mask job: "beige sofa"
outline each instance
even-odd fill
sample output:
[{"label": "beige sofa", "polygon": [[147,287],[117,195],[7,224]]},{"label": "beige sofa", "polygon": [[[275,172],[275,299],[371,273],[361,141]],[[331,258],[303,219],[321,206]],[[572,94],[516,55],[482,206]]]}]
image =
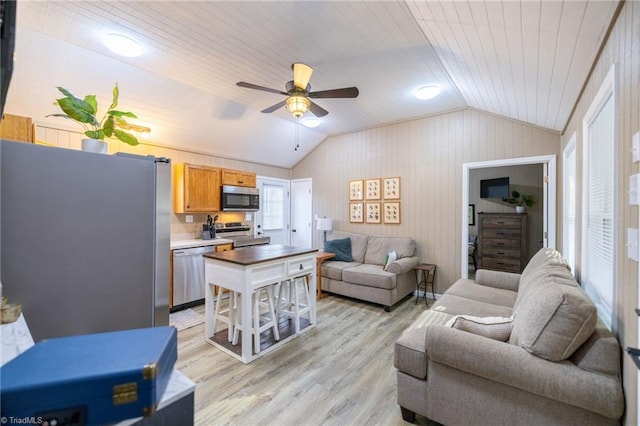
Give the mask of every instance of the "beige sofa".
[{"label": "beige sofa", "polygon": [[[476,281],[459,280],[443,294],[430,310],[425,311],[396,341],[394,363],[397,369],[397,396],[404,420],[413,422],[416,413],[446,425],[472,424],[477,425],[602,425],[619,424],[624,410],[624,398],[620,375],[621,363],[619,341],[598,321],[595,308],[578,285],[558,251],[543,248],[531,260],[521,275],[494,271],[478,270]],[[482,324],[479,318],[461,318],[457,315],[508,318],[492,320],[498,324]],[[508,328],[501,341],[486,336],[495,332],[497,327]]]},{"label": "beige sofa", "polygon": [[[404,237],[392,237],[370,236],[363,234],[335,230],[331,233],[330,240],[350,238],[352,262],[330,260],[324,262],[321,269],[322,281],[322,290],[374,303],[383,305],[386,311],[390,311],[393,305],[416,290],[416,276],[413,269],[419,262],[416,252],[416,244],[412,238]],[[390,262],[385,271],[384,266],[387,255],[394,250],[397,254],[397,260]]]}]

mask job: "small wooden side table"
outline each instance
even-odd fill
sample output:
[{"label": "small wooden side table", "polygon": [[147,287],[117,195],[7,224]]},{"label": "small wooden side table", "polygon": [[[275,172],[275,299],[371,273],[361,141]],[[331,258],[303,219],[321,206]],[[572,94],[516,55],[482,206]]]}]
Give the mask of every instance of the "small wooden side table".
[{"label": "small wooden side table", "polygon": [[335,253],[331,253],[322,251],[318,251],[316,258],[317,262],[316,269],[317,296],[317,298],[320,299],[323,297],[322,291],[321,280],[321,266],[324,261],[336,257]]},{"label": "small wooden side table", "polygon": [[[414,268],[416,274],[417,286],[416,296],[416,300],[414,304],[417,304],[419,297],[419,290],[424,289],[423,295],[425,303],[429,307],[427,300],[427,286],[431,283],[431,289],[434,301],[435,300],[434,285],[437,265],[433,264],[421,263]],[[422,280],[419,280],[419,271],[423,272]]]}]

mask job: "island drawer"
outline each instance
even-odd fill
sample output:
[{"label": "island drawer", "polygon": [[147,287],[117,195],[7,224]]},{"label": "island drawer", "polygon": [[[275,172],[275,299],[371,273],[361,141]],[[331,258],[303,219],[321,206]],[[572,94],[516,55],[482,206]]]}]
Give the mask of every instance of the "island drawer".
[{"label": "island drawer", "polygon": [[313,273],[316,266],[316,262],[314,257],[309,257],[305,258],[288,261],[287,264],[288,276],[291,277],[304,275],[308,274]]}]

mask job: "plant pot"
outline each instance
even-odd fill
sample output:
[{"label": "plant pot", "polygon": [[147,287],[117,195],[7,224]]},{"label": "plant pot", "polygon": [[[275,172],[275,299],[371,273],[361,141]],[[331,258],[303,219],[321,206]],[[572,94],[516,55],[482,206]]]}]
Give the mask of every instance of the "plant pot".
[{"label": "plant pot", "polygon": [[516,213],[520,213],[520,214],[525,212],[525,207],[523,206],[516,206],[515,209],[516,209]]},{"label": "plant pot", "polygon": [[107,144],[104,140],[92,139],[82,139],[82,151],[103,154],[107,154],[108,150]]}]

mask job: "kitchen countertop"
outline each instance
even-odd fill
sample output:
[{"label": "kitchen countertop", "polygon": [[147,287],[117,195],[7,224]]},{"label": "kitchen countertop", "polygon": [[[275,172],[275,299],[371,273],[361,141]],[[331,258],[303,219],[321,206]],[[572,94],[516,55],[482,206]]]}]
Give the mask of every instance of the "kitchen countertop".
[{"label": "kitchen countertop", "polygon": [[231,251],[219,252],[209,252],[202,255],[206,258],[229,262],[246,266],[252,265],[258,263],[304,254],[306,254],[319,251],[317,249],[305,248],[290,246],[275,244],[262,245],[238,248]]},{"label": "kitchen countertop", "polygon": [[201,247],[218,245],[225,244],[232,244],[233,240],[221,238],[216,237],[216,238],[211,240],[193,239],[171,239],[170,246],[171,250],[188,248],[197,247]]}]

